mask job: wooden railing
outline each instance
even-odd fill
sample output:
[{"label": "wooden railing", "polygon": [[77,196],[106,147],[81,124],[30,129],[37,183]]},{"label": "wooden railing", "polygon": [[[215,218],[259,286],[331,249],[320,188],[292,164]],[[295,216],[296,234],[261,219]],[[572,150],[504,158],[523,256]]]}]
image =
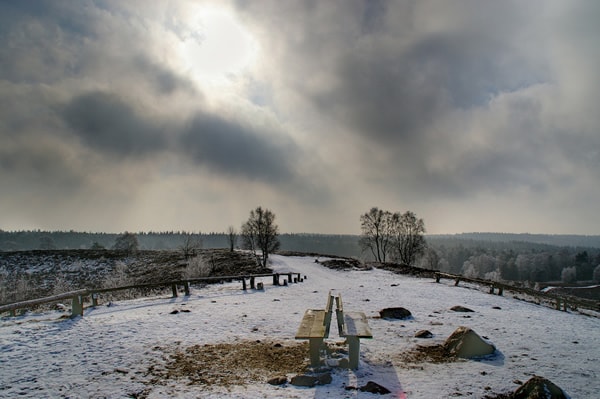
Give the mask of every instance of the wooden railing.
[{"label": "wooden railing", "polygon": [[288,283],[293,283],[302,282],[306,277],[302,278],[300,273],[289,273],[257,274],[252,275],[222,276],[195,278],[156,283],[137,284],[110,288],[86,289],[82,289],[51,296],[23,301],[0,305],[0,314],[7,312],[12,316],[16,316],[16,311],[20,309],[25,309],[45,304],[62,301],[66,299],[71,299],[71,317],[83,316],[84,304],[85,299],[91,297],[92,303],[92,307],[98,306],[98,302],[99,294],[133,289],[137,289],[167,287],[171,287],[173,297],[178,297],[178,287],[183,287],[185,297],[190,295],[190,284],[199,283],[212,283],[224,281],[242,281],[242,290],[246,291],[248,288],[247,280],[251,290],[260,290],[264,287],[262,282],[256,283],[256,278],[272,277],[273,286],[288,285]]},{"label": "wooden railing", "polygon": [[567,311],[569,309],[576,310],[580,308],[600,312],[600,302],[571,296],[557,295],[523,287],[519,287],[511,285],[493,281],[474,278],[470,278],[460,275],[438,272],[433,273],[438,284],[442,278],[455,280],[455,286],[458,286],[461,281],[473,283],[484,286],[489,286],[489,294],[495,294],[497,289],[497,295],[503,295],[504,291],[511,291],[531,296],[539,299],[541,303],[543,300],[549,305],[559,310]]}]

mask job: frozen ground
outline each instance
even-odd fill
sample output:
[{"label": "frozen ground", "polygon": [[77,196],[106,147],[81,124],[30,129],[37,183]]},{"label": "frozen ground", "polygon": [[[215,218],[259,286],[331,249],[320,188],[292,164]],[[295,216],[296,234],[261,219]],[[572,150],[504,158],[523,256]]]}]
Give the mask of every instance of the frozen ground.
[{"label": "frozen ground", "polygon": [[[502,297],[488,294],[471,287],[454,287],[450,280],[437,284],[432,280],[398,275],[381,270],[347,272],[327,269],[315,263],[313,258],[273,256],[274,269],[299,272],[308,277],[303,283],[274,288],[268,278],[264,280],[265,290],[243,292],[239,282],[194,289],[190,297],[169,298],[159,297],[120,302],[86,310],[84,318],[64,319],[59,311],[0,320],[0,398],[125,398],[142,396],[150,398],[374,398],[378,395],[344,389],[346,385],[361,386],[372,380],[392,390],[388,397],[425,398],[481,398],[494,393],[513,392],[518,386],[514,381],[527,381],[533,374],[546,377],[562,388],[574,399],[597,398],[600,388],[600,319],[551,309],[516,300],[509,295]],[[164,361],[162,347],[177,347],[183,350],[191,345],[266,340],[293,344],[295,333],[305,308],[323,308],[328,290],[343,294],[345,309],[365,311],[375,339],[362,341],[360,369],[356,371],[336,370],[331,384],[314,388],[276,387],[261,381],[228,388],[191,385],[182,380],[152,381],[147,369]],[[457,327],[465,325],[488,338],[499,349],[496,356],[486,360],[434,364],[430,363],[410,364],[402,361],[402,354],[420,345],[442,343]],[[412,312],[414,320],[393,321],[377,318],[381,308],[403,306]],[[413,334],[423,328],[435,334],[432,339],[415,339]],[[448,309],[455,305],[467,306],[475,313],[455,313]],[[332,326],[330,340],[339,341],[336,327]],[[190,310],[173,314],[172,310]]]}]

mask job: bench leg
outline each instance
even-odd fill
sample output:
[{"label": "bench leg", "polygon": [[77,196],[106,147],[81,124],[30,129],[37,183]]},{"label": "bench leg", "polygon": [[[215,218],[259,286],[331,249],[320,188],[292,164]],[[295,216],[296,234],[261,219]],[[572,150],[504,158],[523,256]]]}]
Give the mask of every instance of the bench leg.
[{"label": "bench leg", "polygon": [[309,347],[310,363],[312,367],[319,367],[320,363],[320,349],[323,342],[323,338],[310,338],[309,341]]},{"label": "bench leg", "polygon": [[358,337],[347,336],[346,339],[349,346],[349,369],[358,369],[359,364],[360,346],[360,341]]}]

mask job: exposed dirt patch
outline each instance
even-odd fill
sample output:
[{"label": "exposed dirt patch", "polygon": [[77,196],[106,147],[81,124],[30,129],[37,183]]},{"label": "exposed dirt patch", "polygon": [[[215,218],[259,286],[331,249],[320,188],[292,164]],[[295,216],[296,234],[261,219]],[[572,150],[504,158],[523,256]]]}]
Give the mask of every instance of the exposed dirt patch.
[{"label": "exposed dirt patch", "polygon": [[425,346],[419,345],[415,348],[402,354],[401,359],[403,362],[416,364],[425,362],[438,364],[454,362],[459,360],[456,356],[452,355],[445,345],[442,344],[438,345],[431,345]]},{"label": "exposed dirt patch", "polygon": [[308,344],[304,342],[288,341],[277,342],[269,341],[244,341],[235,343],[224,343],[208,345],[196,345],[185,348],[159,348],[165,352],[165,364],[151,366],[148,373],[153,376],[152,383],[162,384],[168,380],[187,380],[189,385],[224,386],[240,385],[251,382],[265,382],[270,378],[276,375],[282,375],[304,372],[308,365]]}]

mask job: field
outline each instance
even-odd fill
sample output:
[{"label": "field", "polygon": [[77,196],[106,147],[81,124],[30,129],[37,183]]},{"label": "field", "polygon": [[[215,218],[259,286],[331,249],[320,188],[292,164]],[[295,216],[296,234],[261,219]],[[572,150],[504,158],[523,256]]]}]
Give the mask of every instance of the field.
[{"label": "field", "polygon": [[[0,398],[26,397],[187,398],[366,398],[379,396],[351,388],[363,386],[372,381],[392,391],[387,397],[420,398],[497,398],[512,391],[535,374],[548,378],[573,398],[595,398],[599,389],[600,319],[575,313],[558,311],[516,299],[509,294],[503,296],[491,295],[473,284],[455,287],[449,279],[437,285],[434,279],[395,274],[390,270],[372,269],[333,270],[315,262],[315,257],[286,257],[277,255],[272,258],[272,269],[281,272],[297,272],[308,277],[302,282],[276,287],[266,278],[263,291],[242,291],[239,282],[193,287],[191,296],[172,298],[167,295],[101,303],[100,307],[86,310],[84,317],[69,319],[61,310],[1,319],[0,324],[1,363]],[[329,290],[343,295],[345,309],[365,311],[374,336],[373,340],[362,340],[360,367],[354,371],[334,367],[330,370],[332,382],[311,388],[268,384],[267,379],[282,375],[288,379],[306,371],[308,352],[306,342],[293,340],[305,308],[324,308]],[[442,344],[459,326],[468,326],[494,344],[497,350],[493,356],[476,360],[453,359],[442,361],[430,356],[417,356],[424,348]],[[334,326],[328,341],[330,362],[344,354],[347,348]],[[388,307],[405,307],[414,316],[407,320],[381,319],[378,311]],[[434,335],[428,339],[415,338],[415,333],[426,328]],[[450,310],[455,304],[470,308],[474,312],[462,313]]]}]

